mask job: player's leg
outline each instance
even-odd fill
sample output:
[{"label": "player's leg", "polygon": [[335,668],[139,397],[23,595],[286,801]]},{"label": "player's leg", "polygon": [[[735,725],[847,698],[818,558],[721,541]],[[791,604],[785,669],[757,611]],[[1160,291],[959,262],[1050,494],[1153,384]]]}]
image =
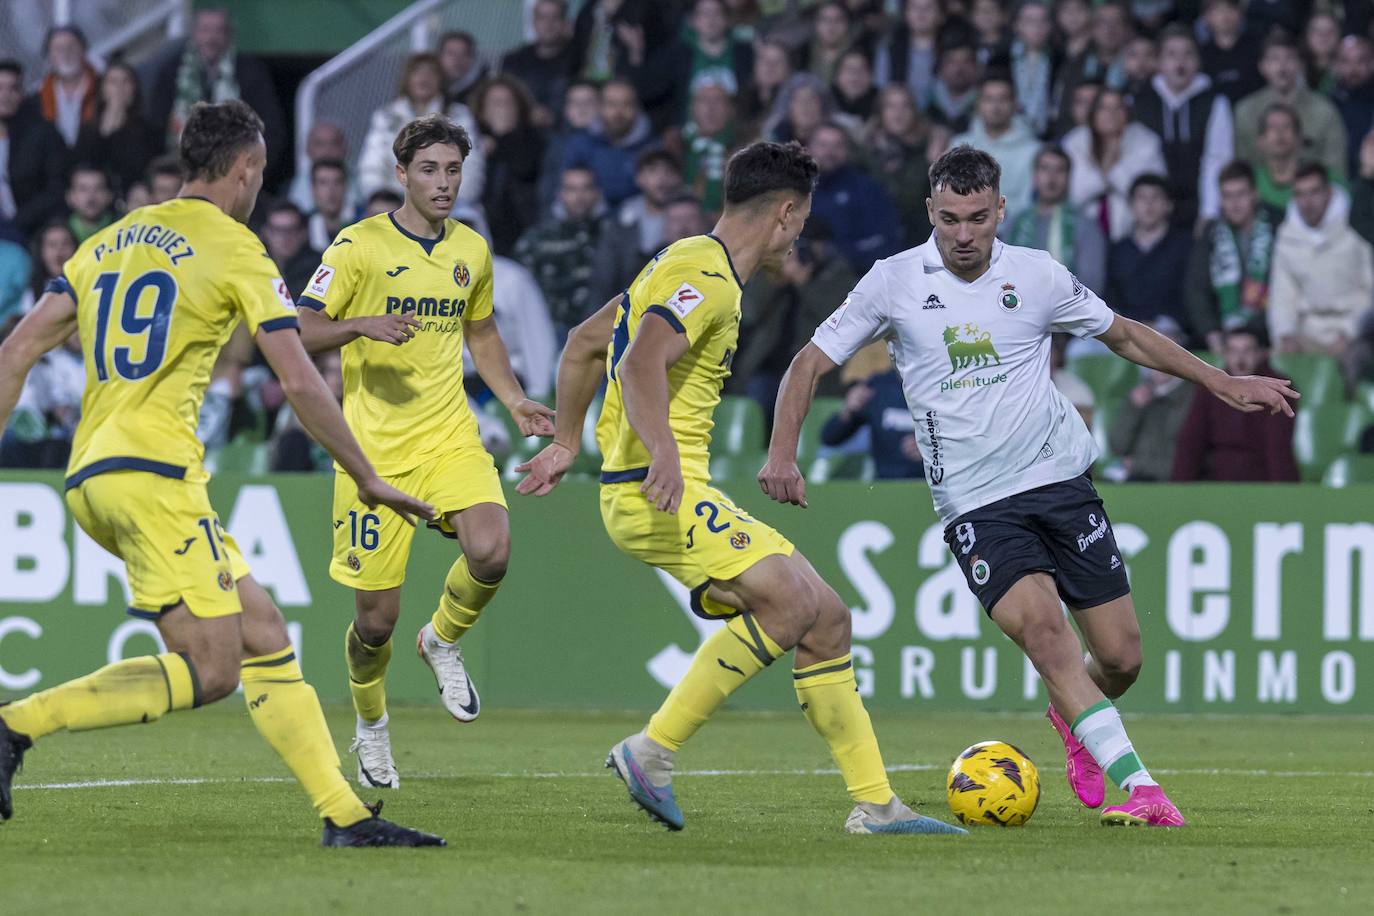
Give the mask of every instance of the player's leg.
[{"label": "player's leg", "polygon": [[356,716],[354,738],[348,750],[357,757],[357,781],[364,788],[399,788],[399,777],[391,748],[385,686],[385,677],[392,655],[393,635],[400,611],[400,586],[386,589],[355,591],[355,618],[346,631],[345,654],[350,690]]},{"label": "player's leg", "polygon": [[480,714],[480,699],[465,666],[458,642],[473,627],[499,589],[509,562],[511,543],[508,513],[498,473],[492,458],[480,445],[461,447],[431,462],[425,469],[424,485],[418,492],[441,512],[439,531],[458,540],[462,552],[448,572],[433,615],[417,636],[417,650],[434,672],[444,706],[457,722],[470,722]]},{"label": "player's leg", "polygon": [[1182,817],[1151,777],[1129,739],[1117,710],[1093,681],[1083,663],[1079,640],[1063,613],[1053,580],[1045,573],[1032,573],[1019,578],[992,607],[991,616],[1005,634],[1020,646],[1039,673],[1056,711],[1069,725],[1070,733],[1111,780],[1132,795],[1130,804],[1104,810],[1103,823],[1182,826]]},{"label": "player's leg", "polygon": [[1141,636],[1132,597],[1128,594],[1096,606],[1084,608],[1075,606],[1071,611],[1088,650],[1084,660],[1090,677],[1107,698],[1115,700],[1124,694],[1136,681],[1142,664]]},{"label": "player's leg", "polygon": [[[414,529],[393,512],[372,510],[358,500],[356,484],[345,474],[337,473],[333,498],[333,552],[330,568],[330,577],[353,590],[355,614],[345,633],[345,660],[356,716],[355,735],[349,751],[357,755],[359,784],[367,788],[399,788],[391,750],[384,678],[392,655],[392,636],[400,611],[400,588],[404,580]],[[418,471],[387,477],[388,482],[408,492],[417,492]]]},{"label": "player's leg", "polygon": [[255,727],[297,778],[324,822],[324,844],[335,846],[364,845],[442,845],[441,839],[383,821],[355,795],[340,771],[340,763],[315,690],[305,681],[278,607],[250,574],[238,578],[237,589],[243,610],[241,673],[245,699]]},{"label": "player's leg", "polygon": [[480,698],[467,671],[458,642],[476,624],[484,609],[497,592],[505,575],[510,555],[510,530],[507,510],[503,504],[484,502],[445,515],[445,526],[456,534],[462,553],[449,570],[434,615],[417,635],[417,649],[434,674],[445,707],[458,722],[470,722],[480,714]]}]

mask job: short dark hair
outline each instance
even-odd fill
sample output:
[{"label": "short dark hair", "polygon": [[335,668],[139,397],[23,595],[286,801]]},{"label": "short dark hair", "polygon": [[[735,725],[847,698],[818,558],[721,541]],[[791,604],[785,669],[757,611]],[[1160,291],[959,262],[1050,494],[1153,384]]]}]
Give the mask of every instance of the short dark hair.
[{"label": "short dark hair", "polygon": [[1133,199],[1140,189],[1150,187],[1160,190],[1171,201],[1173,197],[1167,180],[1164,176],[1154,173],[1145,173],[1140,175],[1131,182],[1128,198]]},{"label": "short dark hair", "polygon": [[1294,177],[1294,183],[1305,178],[1319,177],[1324,185],[1330,185],[1330,177],[1326,166],[1320,162],[1312,160],[1300,162]]},{"label": "short dark hair", "polygon": [[347,166],[342,160],[330,158],[324,158],[312,162],[310,170],[310,176],[312,181],[316,178],[318,173],[323,170],[329,169],[336,170],[347,176]]},{"label": "short dark hair", "polygon": [[767,194],[785,192],[808,198],[813,192],[819,171],[816,161],[796,140],[785,144],[766,141],[758,141],[741,149],[731,156],[727,164],[724,182],[724,200],[727,208],[744,204]]},{"label": "short dark hair", "polygon": [[442,48],[451,41],[461,41],[468,45],[469,49],[475,49],[477,46],[476,38],[469,32],[461,30],[452,30],[442,34],[436,44],[436,48]]},{"label": "short dark hair", "polygon": [[1061,159],[1070,170],[1072,169],[1072,161],[1068,154],[1059,146],[1051,143],[1041,146],[1037,151],[1033,160],[1033,167],[1039,165],[1040,160],[1048,156]]},{"label": "short dark hair", "polygon": [[192,108],[180,138],[178,154],[186,181],[197,180],[214,181],[226,175],[238,155],[247,147],[261,141],[264,125],[262,120],[251,107],[241,100],[230,100],[219,103],[198,102]]},{"label": "short dark hair", "polygon": [[383,188],[375,191],[370,194],[365,202],[367,207],[370,208],[379,203],[384,203],[393,204],[398,207],[404,203],[402,196],[393,190],[387,188]]},{"label": "short dark hair", "polygon": [[652,147],[640,153],[635,162],[635,173],[639,172],[656,165],[665,165],[680,174],[684,171],[682,164],[672,152],[660,147]]},{"label": "short dark hair", "polygon": [[1179,22],[1175,22],[1167,25],[1159,31],[1157,44],[1162,48],[1164,43],[1172,39],[1179,39],[1184,40],[1191,44],[1195,51],[1199,50],[1199,44],[1193,30]]},{"label": "short dark hair", "polygon": [[1253,167],[1244,160],[1237,159],[1229,162],[1220,171],[1218,181],[1219,185],[1232,181],[1243,180],[1252,188],[1256,187],[1256,177]]},{"label": "short dark hair", "polygon": [[174,176],[179,180],[183,179],[185,170],[175,154],[165,154],[152,159],[147,168],[146,177],[150,184],[153,178],[160,176]]},{"label": "short dark hair", "polygon": [[67,33],[76,38],[84,51],[88,50],[89,44],[84,31],[74,24],[51,26],[45,34],[42,45],[42,51],[45,56],[49,51],[52,38],[61,33]]},{"label": "short dark hair", "polygon": [[1258,346],[1262,349],[1270,349],[1270,339],[1266,327],[1262,321],[1252,320],[1225,328],[1223,335],[1224,339],[1228,339],[1234,336],[1248,336],[1254,338]]},{"label": "short dark hair", "polygon": [[303,226],[305,222],[305,214],[296,204],[289,200],[278,200],[267,207],[265,212],[264,223],[273,216],[280,213],[289,213]]},{"label": "short dark hair", "polygon": [[403,168],[409,166],[418,151],[436,144],[453,145],[459,149],[461,157],[466,160],[472,148],[472,142],[465,128],[451,121],[442,114],[436,113],[409,122],[398,134],[393,145],[393,152],[397,161]]},{"label": "short dark hair", "polygon": [[957,195],[964,196],[990,189],[997,193],[1000,189],[1001,168],[990,154],[968,145],[959,145],[950,149],[940,156],[930,167],[928,173],[929,184],[932,192],[946,189]]},{"label": "short dark hair", "polygon": [[23,67],[16,59],[0,59],[0,73],[12,73],[22,84],[23,76]]},{"label": "short dark hair", "polygon": [[111,175],[102,167],[88,161],[82,161],[75,164],[71,169],[68,176],[68,184],[70,187],[78,174],[97,174],[101,176],[107,187],[112,187]]},{"label": "short dark hair", "polygon": [[1301,116],[1297,110],[1291,106],[1281,102],[1274,102],[1265,107],[1258,124],[1259,134],[1263,134],[1267,130],[1268,122],[1271,116],[1277,113],[1288,116],[1291,120],[1296,132],[1301,134],[1302,130]]},{"label": "short dark hair", "polygon": [[979,92],[990,84],[996,83],[1005,84],[1011,92],[1014,99],[1017,94],[1014,78],[1009,70],[1001,68],[988,68],[978,81]]},{"label": "short dark hair", "polygon": [[1263,40],[1261,52],[1261,58],[1271,50],[1278,48],[1286,49],[1301,56],[1301,47],[1296,39],[1280,26],[1274,26]]}]

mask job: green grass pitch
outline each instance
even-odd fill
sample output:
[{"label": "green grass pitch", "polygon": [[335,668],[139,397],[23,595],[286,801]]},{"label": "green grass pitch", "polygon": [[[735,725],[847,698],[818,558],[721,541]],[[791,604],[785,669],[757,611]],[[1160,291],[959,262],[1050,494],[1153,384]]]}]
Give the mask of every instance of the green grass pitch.
[{"label": "green grass pitch", "polygon": [[[1044,791],[1038,812],[1024,829],[979,828],[969,837],[848,837],[840,829],[850,806],[825,749],[800,716],[722,713],[679,756],[678,795],[688,821],[685,832],[669,835],[632,806],[619,782],[600,767],[609,744],[642,725],[643,714],[489,710],[477,724],[458,726],[434,706],[395,708],[391,730],[403,787],[385,795],[387,816],[448,836],[444,850],[324,850],[306,800],[254,732],[240,703],[234,700],[148,726],[50,738],[32,751],[17,786],[15,819],[0,827],[0,911],[7,913],[655,913],[1002,913],[1369,913],[1374,899],[1374,729],[1370,719],[1163,717],[1127,720],[1137,747],[1190,820],[1183,830],[1107,829],[1072,800],[1063,778],[1061,745],[1042,718],[988,714],[875,715],[896,791],[920,810],[947,819],[944,771],[955,754],[976,740],[995,738],[1016,742],[1040,766]],[[328,716],[341,753],[351,729],[351,709],[331,705]]]}]

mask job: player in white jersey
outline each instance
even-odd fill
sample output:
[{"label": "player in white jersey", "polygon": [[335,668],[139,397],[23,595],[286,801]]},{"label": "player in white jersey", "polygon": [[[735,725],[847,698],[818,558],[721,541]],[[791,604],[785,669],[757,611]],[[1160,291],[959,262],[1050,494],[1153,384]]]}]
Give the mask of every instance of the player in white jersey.
[{"label": "player in white jersey", "polygon": [[[1052,332],[1099,338],[1121,357],[1201,385],[1238,410],[1293,413],[1287,399],[1298,397],[1284,379],[1228,376],[1140,323],[1121,317],[1045,252],[1002,244],[995,235],[1006,204],[999,194],[1000,168],[990,155],[963,145],[944,154],[930,169],[931,198],[926,201],[934,235],[921,246],[876,263],[794,359],[780,390],[768,460],[758,477],[763,491],[776,500],[805,506],[805,484],[796,464],[797,439],[818,378],[876,339],[887,339],[913,416],[931,490],[951,550],[991,619],[1025,651],[1051,696],[1048,715],[1065,743],[1070,784],[1083,805],[1097,809],[1105,799],[1104,773],[1130,794],[1126,803],[1103,810],[1103,824],[1183,826],[1183,818],[1147,771],[1133,748],[1112,701],[1133,683],[1141,663],[1140,635],[1124,567],[1108,518],[1088,474],[1098,452],[1083,420],[1050,380],[1049,359]],[[1087,647],[1087,657],[1061,609],[1061,599],[1069,608]]]}]

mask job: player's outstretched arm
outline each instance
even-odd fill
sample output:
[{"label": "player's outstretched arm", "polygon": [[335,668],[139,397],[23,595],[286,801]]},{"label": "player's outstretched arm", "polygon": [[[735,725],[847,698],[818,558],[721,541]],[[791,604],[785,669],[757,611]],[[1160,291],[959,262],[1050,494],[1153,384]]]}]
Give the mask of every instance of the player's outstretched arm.
[{"label": "player's outstretched arm", "polygon": [[350,430],[339,406],[302,345],[294,329],[284,328],[274,331],[258,331],[254,339],[280,381],[285,395],[305,430],[330,453],[357,484],[359,499],[371,508],[379,504],[389,506],[411,525],[415,515],[428,520],[435,518],[432,506],[391,486],[380,479]]},{"label": "player's outstretched arm", "polygon": [[411,339],[422,323],[411,315],[395,313],[346,319],[334,319],[322,311],[303,305],[298,308],[300,340],[306,351],[311,354],[338,348],[361,337],[400,346]]},{"label": "player's outstretched arm", "polygon": [[1195,357],[1188,351],[1149,327],[1136,321],[1117,315],[1109,329],[1098,337],[1117,354],[1139,365],[1166,372],[1177,377],[1203,386],[1234,409],[1249,412],[1266,409],[1271,413],[1282,412],[1291,418],[1295,415],[1289,400],[1297,400],[1301,395],[1290,386],[1290,380],[1259,376],[1233,376]]},{"label": "player's outstretched arm", "polygon": [[812,403],[817,383],[821,376],[835,369],[837,365],[813,343],[808,342],[793,360],[781,383],[776,403],[773,431],[770,441],[767,461],[757,477],[763,492],[776,501],[789,503],[806,508],[805,481],[797,465],[797,452],[801,428]]},{"label": "player's outstretched arm", "polygon": [[542,496],[552,491],[572,465],[580,451],[582,430],[586,415],[605,373],[605,364],[614,326],[615,313],[622,298],[618,295],[590,317],[571,330],[560,360],[556,384],[556,416],[553,442],[528,461],[516,467],[516,471],[528,475],[517,484],[516,492],[526,495]]},{"label": "player's outstretched arm", "polygon": [[499,333],[494,317],[489,315],[485,318],[465,322],[464,330],[469,348],[479,375],[506,408],[524,436],[552,436],[554,432],[554,411],[545,405],[528,398],[511,368],[508,351]]},{"label": "player's outstretched arm", "polygon": [[0,430],[4,429],[21,393],[27,374],[45,354],[58,346],[77,330],[77,312],[75,300],[67,293],[50,292],[43,295],[35,307],[0,345]]},{"label": "player's outstretched arm", "polygon": [[650,310],[642,319],[632,342],[617,366],[626,417],[631,427],[650,453],[651,461],[647,476],[640,488],[659,510],[672,514],[677,512],[684,490],[679,451],[669,420],[670,399],[667,370],[685,354],[689,346],[687,335],[676,330],[659,314]]}]

